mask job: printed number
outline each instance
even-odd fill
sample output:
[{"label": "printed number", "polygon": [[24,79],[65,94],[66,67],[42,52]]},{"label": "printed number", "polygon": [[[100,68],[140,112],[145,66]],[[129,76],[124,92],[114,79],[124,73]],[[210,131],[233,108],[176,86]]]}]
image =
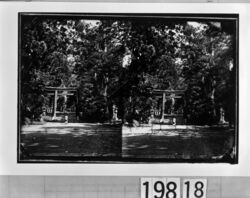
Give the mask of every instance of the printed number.
[{"label": "printed number", "polygon": [[188,181],[183,184],[187,185],[187,192],[186,190],[187,194],[186,192],[186,198],[189,198],[190,184],[190,182]]},{"label": "printed number", "polygon": [[163,198],[165,193],[164,183],[161,181],[157,181],[156,183],[155,181],[154,187],[154,191],[158,193],[162,193],[161,194],[160,196],[156,196],[155,194],[154,198]]},{"label": "printed number", "polygon": [[202,182],[199,181],[195,183],[195,189],[194,193],[195,197],[200,198],[202,197],[204,193],[202,189],[203,189],[204,185]]},{"label": "printed number", "polygon": [[[191,194],[191,198],[195,197],[196,198],[202,198],[204,194],[204,189],[203,191],[204,185],[204,183],[200,181],[198,181],[194,183],[192,183],[194,187],[194,189],[190,187],[190,181],[188,181],[184,183],[186,186],[186,198],[190,198],[190,196]],[[189,190],[192,189],[194,190]],[[193,192],[193,197],[192,195]]]},{"label": "printed number", "polygon": [[149,190],[149,182],[147,181],[142,184],[145,186],[146,189],[145,192],[145,198],[148,198]]},{"label": "printed number", "polygon": [[[166,194],[166,198],[176,198],[176,192],[175,191],[177,187],[177,184],[174,182],[169,182],[166,187],[167,187],[167,191],[168,190]],[[171,195],[173,196],[170,196]]]},{"label": "printed number", "polygon": [[[160,178],[141,178],[141,198],[180,198],[180,178],[164,178],[158,177]],[[197,184],[197,190],[196,194],[199,196],[203,193],[199,192],[205,188],[205,184],[204,187],[199,184]],[[195,189],[194,184],[194,183],[192,184],[193,188],[192,192],[193,194]],[[193,196],[194,197],[188,197],[191,198],[197,198]],[[205,197],[196,197],[199,198],[203,198]]]}]

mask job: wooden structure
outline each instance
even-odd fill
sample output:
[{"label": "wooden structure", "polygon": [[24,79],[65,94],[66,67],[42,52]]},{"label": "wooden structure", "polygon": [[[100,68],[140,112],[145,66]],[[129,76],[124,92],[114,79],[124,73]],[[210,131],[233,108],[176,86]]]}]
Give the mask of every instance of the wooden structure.
[{"label": "wooden structure", "polygon": [[163,90],[158,89],[154,90],[154,96],[158,102],[158,104],[157,105],[153,107],[153,111],[154,115],[153,116],[156,122],[170,124],[176,125],[177,124],[185,124],[185,122],[183,117],[183,113],[184,99],[183,101],[184,90]]},{"label": "wooden structure", "polygon": [[[57,116],[61,116],[66,114],[70,114],[78,120],[78,113],[77,109],[78,105],[78,93],[76,88],[72,87],[46,87],[45,90],[46,91],[48,96],[51,97],[53,97],[53,99],[52,103],[53,107],[49,107],[52,109],[48,112],[51,113],[52,119],[52,120],[56,120]],[[73,96],[74,98],[74,108],[67,105],[68,103],[68,98]],[[58,99],[60,98],[62,99],[62,103],[60,106],[60,108],[58,108]]]}]

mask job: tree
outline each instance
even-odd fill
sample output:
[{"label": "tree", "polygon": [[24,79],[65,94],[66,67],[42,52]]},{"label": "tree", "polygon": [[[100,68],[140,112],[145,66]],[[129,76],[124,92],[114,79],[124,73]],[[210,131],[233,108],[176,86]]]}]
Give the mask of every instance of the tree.
[{"label": "tree", "polygon": [[190,116],[190,122],[194,123],[205,124],[217,123],[219,119],[219,109],[222,105],[225,109],[225,101],[226,95],[229,91],[227,86],[236,83],[231,81],[230,78],[231,72],[230,65],[234,57],[232,42],[233,42],[233,36],[224,31],[220,28],[215,26],[214,23],[204,24],[201,23],[200,30],[194,30],[194,27],[190,26],[186,26],[187,43],[189,44],[187,52],[182,59],[184,64],[183,75],[188,86],[186,94],[186,99],[187,103],[186,110],[186,114]]}]

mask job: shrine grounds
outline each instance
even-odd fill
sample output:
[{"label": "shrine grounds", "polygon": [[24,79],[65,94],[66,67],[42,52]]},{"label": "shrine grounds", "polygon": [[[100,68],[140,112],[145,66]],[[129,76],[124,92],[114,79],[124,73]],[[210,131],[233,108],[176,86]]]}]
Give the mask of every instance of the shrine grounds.
[{"label": "shrine grounds", "polygon": [[21,153],[21,160],[63,160],[63,159],[75,161],[77,159],[81,160],[88,159],[88,157],[95,159],[108,157],[115,157],[120,156],[121,150],[121,127],[118,125],[83,123],[59,123],[47,122],[49,123],[32,125],[22,127],[21,134],[20,133],[21,145],[20,149]]},{"label": "shrine grounds", "polygon": [[49,122],[44,124],[40,123],[22,126],[20,136],[20,161],[33,161],[37,162],[42,161],[60,162],[61,161],[110,161],[140,161],[175,161],[183,161],[188,160],[200,162],[205,161],[213,161],[226,159],[227,155],[234,145],[233,140],[235,136],[234,130],[223,126],[212,127],[202,126],[191,126],[181,125],[177,126],[163,125],[158,125],[139,127],[134,127],[122,126],[118,124],[82,123],[57,123]]},{"label": "shrine grounds", "polygon": [[167,159],[170,161],[180,161],[184,160],[193,162],[214,161],[233,160],[234,156],[233,151],[235,134],[234,129],[222,126],[216,126],[212,127],[206,126],[191,126],[181,125],[177,126],[165,125],[154,125],[156,126],[151,126],[132,128],[124,126],[123,129],[123,138],[122,156],[125,158],[134,158],[138,160],[142,159],[143,160],[147,159],[160,160]]},{"label": "shrine grounds", "polygon": [[91,14],[77,13],[77,15],[52,13],[48,14],[20,13],[19,19],[18,72],[18,136],[17,147],[18,163],[27,163],[31,162],[44,163],[50,162],[63,163],[67,162],[74,163],[80,162],[93,163],[142,163],[167,162],[196,163],[211,162],[238,163],[239,86],[239,73],[238,32],[239,16],[235,14],[216,14],[196,16],[172,14],[168,15],[156,14],[152,18],[152,14],[135,15],[131,14],[117,15],[95,13]]}]

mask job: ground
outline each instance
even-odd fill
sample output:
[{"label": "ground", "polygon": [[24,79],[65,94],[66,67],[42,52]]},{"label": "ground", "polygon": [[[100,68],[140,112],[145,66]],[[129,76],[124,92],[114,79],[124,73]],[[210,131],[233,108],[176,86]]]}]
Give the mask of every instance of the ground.
[{"label": "ground", "polygon": [[83,161],[87,157],[115,157],[120,156],[121,150],[121,127],[118,125],[98,124],[86,123],[70,123],[66,124],[62,123],[48,123],[44,124],[32,125],[22,127],[20,138],[21,142],[21,149],[22,153],[21,157],[25,160],[30,159],[59,159],[66,158],[74,160],[73,158],[79,158],[80,156]]},{"label": "ground", "polygon": [[234,130],[224,127],[218,127],[210,128],[212,127],[184,126],[177,127],[171,126],[162,126],[158,125],[153,127],[123,127],[123,136],[122,140],[123,144],[122,151],[123,157],[132,158],[138,158],[159,159],[159,158],[192,160],[196,161],[203,160],[210,160],[222,157],[225,154],[230,151],[233,147],[233,141],[235,137]]},{"label": "ground", "polygon": [[21,128],[20,139],[20,160],[56,160],[89,161],[93,160],[100,161],[148,161],[161,160],[166,161],[175,159],[180,160],[205,160],[218,159],[230,150],[234,146],[233,141],[235,137],[234,130],[223,127],[216,128],[192,126],[163,126],[159,125],[148,127],[130,127],[118,125],[91,123],[51,123],[26,125]]}]

